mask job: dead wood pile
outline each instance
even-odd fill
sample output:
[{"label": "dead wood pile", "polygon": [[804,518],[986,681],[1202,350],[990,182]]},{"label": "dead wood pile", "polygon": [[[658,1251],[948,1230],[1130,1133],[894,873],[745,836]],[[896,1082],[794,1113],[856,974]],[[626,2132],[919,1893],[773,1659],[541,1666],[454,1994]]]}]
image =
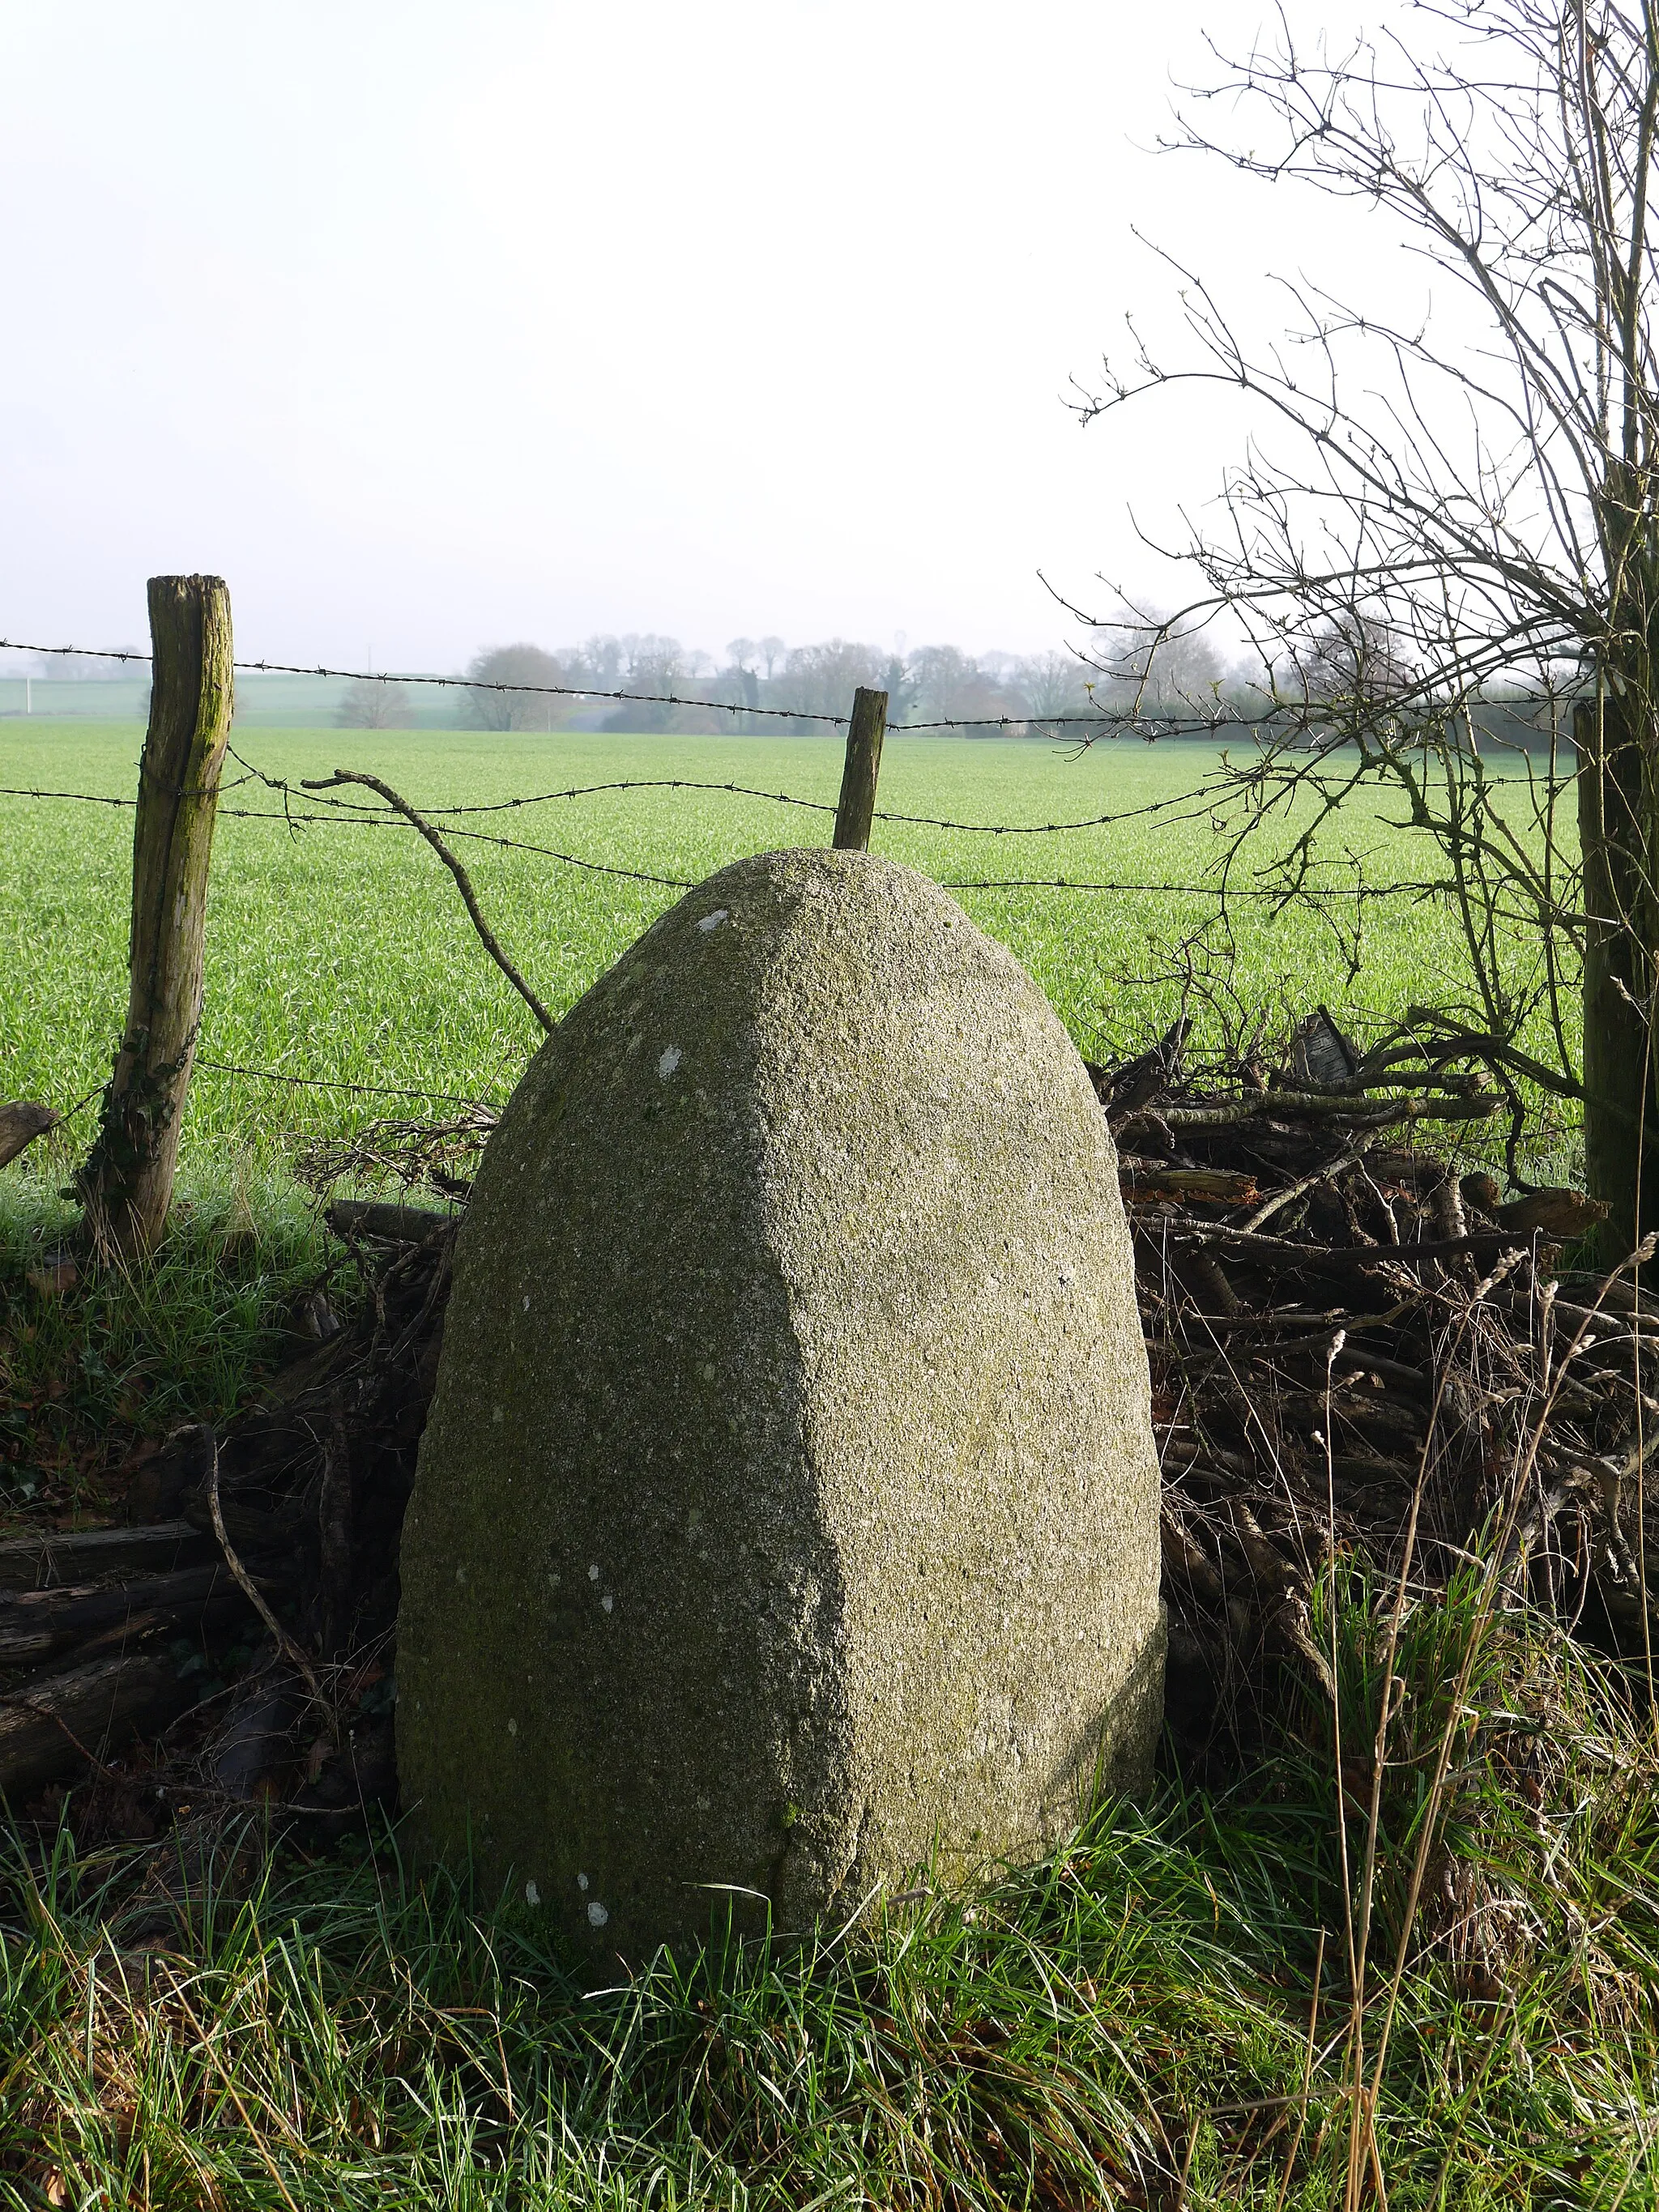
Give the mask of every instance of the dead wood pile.
[{"label": "dead wood pile", "polygon": [[[1511,1199],[1422,1134],[1485,1123],[1499,1102],[1474,1076],[1431,1060],[1368,1069],[1322,1012],[1301,1026],[1283,1066],[1188,1070],[1180,1024],[1152,1053],[1094,1075],[1116,1141],[1133,1233],[1164,1477],[1164,1583],[1171,1628],[1170,1715],[1182,1757],[1197,1765],[1244,1757],[1285,1693],[1329,1680],[1310,1606],[1331,1553],[1396,1570],[1415,1513],[1413,1578],[1431,1592],[1496,1531],[1512,1590],[1609,1647],[1639,1651],[1649,1636],[1641,1560],[1659,1525],[1644,1526],[1644,1429],[1658,1413],[1659,1328],[1623,1277],[1609,1284],[1559,1264],[1594,1212],[1571,1191],[1530,1191]],[[264,1800],[329,1829],[396,1798],[392,1736],[398,1540],[437,1363],[456,1216],[359,1203],[330,1213],[365,1259],[372,1292],[349,1326],[333,1332],[225,1431],[179,1431],[133,1488],[135,1526],[0,1539],[0,1782],[14,1806],[50,1814],[67,1783],[126,1832],[151,1833],[179,1808]],[[460,1194],[450,1161],[440,1188]]]},{"label": "dead wood pile", "polygon": [[1507,1589],[1607,1649],[1640,1653],[1649,1640],[1642,1559],[1659,1533],[1644,1492],[1644,1442],[1659,1407],[1659,1327],[1629,1282],[1561,1265],[1603,1212],[1566,1188],[1533,1188],[1507,1200],[1486,1168],[1460,1170],[1454,1147],[1425,1144],[1423,1131],[1486,1124],[1503,1102],[1474,1074],[1396,1053],[1378,1079],[1322,1010],[1297,1030],[1285,1066],[1272,1078],[1258,1064],[1188,1076],[1181,1066],[1182,1024],[1153,1052],[1097,1079],[1115,1136],[1133,1233],[1162,1468],[1164,1581],[1171,1629],[1170,1717],[1189,1751],[1246,1748],[1271,1716],[1286,1666],[1331,1690],[1329,1665],[1310,1624],[1314,1585],[1331,1555],[1397,1575],[1410,1537],[1412,1582],[1430,1593],[1495,1542]]}]

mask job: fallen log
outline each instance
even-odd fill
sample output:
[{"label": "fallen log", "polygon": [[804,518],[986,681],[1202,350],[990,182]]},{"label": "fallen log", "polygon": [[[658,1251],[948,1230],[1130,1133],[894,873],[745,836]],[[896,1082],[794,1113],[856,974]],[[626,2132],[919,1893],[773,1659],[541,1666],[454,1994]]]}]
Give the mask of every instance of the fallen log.
[{"label": "fallen log", "polygon": [[375,1201],[337,1200],[328,1207],[326,1216],[330,1226],[343,1239],[362,1237],[391,1242],[419,1244],[455,1226],[460,1217],[455,1212],[440,1212],[434,1209]]},{"label": "fallen log", "polygon": [[1539,1231],[1554,1237],[1566,1239],[1580,1236],[1606,1218],[1610,1208],[1606,1201],[1592,1200],[1571,1189],[1551,1187],[1540,1188],[1495,1207],[1495,1217],[1501,1228],[1515,1231]]},{"label": "fallen log", "polygon": [[1254,1203],[1259,1194],[1255,1176],[1239,1170],[1137,1165],[1120,1168],[1120,1182],[1124,1196],[1134,1202],[1156,1196],[1188,1202],[1206,1202],[1234,1205]]},{"label": "fallen log", "polygon": [[82,1649],[91,1638],[124,1629],[132,1640],[238,1611],[246,1603],[222,1562],[111,1586],[59,1585],[0,1595],[0,1668],[8,1670],[37,1667],[60,1653]]},{"label": "fallen log", "polygon": [[1124,1131],[1143,1125],[1186,1131],[1219,1130],[1259,1117],[1281,1121],[1317,1118],[1340,1121],[1351,1129],[1378,1129],[1414,1121],[1459,1121],[1491,1118],[1503,1102],[1495,1092],[1470,1097],[1413,1096],[1382,1102],[1355,1096],[1270,1090],[1200,1105],[1142,1106],[1122,1119]]},{"label": "fallen log", "polygon": [[115,1656],[33,1682],[0,1697],[0,1790],[17,1809],[21,1794],[53,1779],[99,1765],[136,1735],[153,1734],[191,1705],[193,1692],[168,1657]]},{"label": "fallen log", "polygon": [[173,1519],[137,1528],[107,1528],[67,1532],[51,1529],[33,1531],[0,1539],[0,1589],[44,1589],[56,1583],[84,1584],[102,1577],[137,1576],[172,1571],[204,1560],[216,1550],[210,1539],[185,1521]]}]

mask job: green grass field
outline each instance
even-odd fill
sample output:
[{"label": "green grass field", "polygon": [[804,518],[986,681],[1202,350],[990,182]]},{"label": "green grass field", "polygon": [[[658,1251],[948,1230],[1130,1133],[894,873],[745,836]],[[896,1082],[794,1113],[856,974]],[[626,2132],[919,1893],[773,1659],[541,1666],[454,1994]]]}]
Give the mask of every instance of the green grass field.
[{"label": "green grass field", "polygon": [[[854,2207],[1325,2212],[1349,2202],[1463,2212],[1659,2204],[1659,1827],[1651,1718],[1613,1672],[1548,1626],[1482,1609],[1474,1572],[1440,1604],[1411,1608],[1385,1674],[1380,1593],[1345,1562],[1317,1589],[1312,1632],[1337,1655],[1338,1712],[1310,1692],[1251,1774],[1208,1790],[1167,1769],[1147,1806],[1102,1808],[1048,1861],[881,1910],[846,1938],[771,1955],[660,1957],[613,1989],[592,1993],[522,1905],[405,1866],[395,1835],[314,1857],[185,1805],[153,1847],[15,1828],[0,1837],[0,2205],[514,2208]],[[74,1217],[52,1194],[89,1136],[90,1112],[0,1180],[0,1432],[25,1442],[0,1479],[0,1511],[100,1512],[102,1473],[137,1436],[234,1411],[292,1342],[289,1302],[324,1262],[325,1237],[286,1169],[288,1135],[331,1136],[418,1103],[198,1069],[186,1123],[183,1201],[161,1255],[48,1297],[28,1273]],[[231,811],[281,805],[247,782],[226,791],[211,893],[203,1058],[341,1082],[503,1098],[538,1038],[532,1017],[483,956],[446,872],[405,830],[289,828]],[[131,812],[0,798],[0,1091],[68,1104],[100,1083],[125,1010]],[[836,741],[253,731],[237,747],[272,776],[368,769],[428,808],[635,776],[736,781],[833,801],[841,769]],[[1212,910],[1190,895],[963,891],[963,904],[1030,966],[1091,1055],[1142,1043],[1176,1004],[1170,950]],[[1033,744],[893,740],[883,769],[888,809],[1012,823],[1129,811],[1195,784],[1216,757],[1196,748],[1103,747],[1078,759]],[[1240,908],[1231,982],[1241,1006],[1301,1012],[1322,1000],[1362,1036],[1412,1000],[1459,998],[1462,963],[1449,915],[1406,896],[1370,911],[1359,973],[1316,917]],[[745,851],[827,838],[829,817],[715,792],[605,794],[485,818],[485,825],[616,866],[695,879]],[[463,845],[493,923],[547,1001],[562,1010],[678,893],[672,888]],[[1056,839],[983,838],[884,823],[876,848],[943,878],[1058,875],[1154,884],[1197,880],[1220,848],[1206,820],[1162,826],[1157,816]],[[141,735],[134,725],[19,729],[0,735],[0,784],[131,795]],[[1344,826],[1375,881],[1431,872],[1417,841],[1371,817]],[[1397,1727],[1379,1794],[1374,1880],[1352,1868],[1384,1695]],[[1376,1908],[1369,1968],[1350,1975],[1353,1914]],[[1412,1873],[1421,1839],[1434,1839],[1430,1888],[1418,1899]],[[1430,1782],[1442,1731],[1456,1753],[1441,1791]],[[1387,2200],[1370,2188],[1369,2113]]]},{"label": "green grass field", "polygon": [[[420,839],[403,827],[289,827],[231,811],[281,811],[282,799],[246,781],[222,799],[210,898],[202,1059],[341,1082],[504,1098],[538,1041],[532,1018],[483,955],[447,874]],[[125,1013],[131,813],[53,800],[0,798],[7,868],[0,883],[0,1086],[64,1107],[99,1083]],[[374,771],[422,807],[467,804],[635,777],[730,781],[833,803],[840,781],[841,740],[254,730],[235,743],[263,771],[294,781],[347,766]],[[1204,896],[963,890],[962,903],[1030,968],[1089,1057],[1137,1046],[1169,1019],[1176,1000],[1168,951],[1214,914]],[[894,811],[1016,825],[1126,812],[1190,789],[1215,768],[1218,754],[1204,746],[1103,744],[1079,757],[1043,744],[892,738],[884,760],[881,805]],[[1403,899],[1368,908],[1360,974],[1352,979],[1339,933],[1315,914],[1237,903],[1235,984],[1244,1002],[1305,1011],[1322,1000],[1362,1034],[1413,1000],[1459,996],[1462,956],[1450,916],[1438,903]],[[828,842],[830,817],[719,792],[616,792],[476,819],[471,825],[642,873],[697,880],[739,854],[794,842]],[[554,1012],[565,1010],[678,892],[465,842],[462,851],[498,934]],[[874,848],[944,880],[1035,877],[1154,884],[1200,882],[1224,848],[1208,819],[1170,823],[1155,815],[1060,837],[981,836],[878,823]],[[266,1155],[281,1132],[336,1134],[398,1104],[198,1068],[183,1138],[185,1164],[236,1147]],[[13,721],[0,730],[0,785],[131,795],[142,735],[136,724],[29,726]],[[1369,816],[1343,826],[1374,882],[1421,878],[1434,867],[1423,840]]]}]

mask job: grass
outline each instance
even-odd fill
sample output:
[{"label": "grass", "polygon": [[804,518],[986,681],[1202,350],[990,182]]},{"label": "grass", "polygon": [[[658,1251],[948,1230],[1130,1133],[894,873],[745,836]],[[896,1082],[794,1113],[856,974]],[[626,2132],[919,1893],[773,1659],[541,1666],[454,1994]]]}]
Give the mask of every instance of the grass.
[{"label": "grass", "polygon": [[149,1261],[91,1273],[62,1266],[79,1212],[55,1190],[70,1169],[65,1140],[46,1157],[46,1174],[0,1176],[0,1507],[92,1515],[107,1508],[109,1480],[137,1445],[188,1420],[219,1420],[246,1402],[295,1338],[298,1298],[327,1271],[326,1240],[313,1208],[290,1179],[240,1154],[222,1171],[200,1162],[182,1187],[167,1243]]},{"label": "grass", "polygon": [[[395,1833],[321,1860],[179,1811],[161,1844],[99,1846],[72,1802],[55,1835],[15,1830],[0,1866],[0,2206],[581,2206],[1252,2207],[1322,2212],[1377,2162],[1392,2209],[1659,2205],[1659,1781],[1653,1732],[1618,1675],[1553,1632],[1484,1604],[1478,1567],[1383,1638],[1387,1597],[1344,1560],[1322,1589],[1314,1632],[1338,1656],[1342,1753],[1330,1707],[1309,1702],[1247,1783],[1202,1796],[1167,1775],[1150,1807],[1102,1808],[1049,1860],[867,1917],[817,1947],[656,1958],[617,1987],[593,1991],[527,1908],[404,1863]],[[190,1098],[179,1233],[153,1266],[68,1286],[49,1265],[72,1217],[56,1193],[80,1153],[84,1119],[0,1178],[0,1393],[12,1502],[96,1511],[103,1474],[137,1437],[240,1403],[281,1349],[295,1296],[324,1263],[314,1213],[284,1172],[291,1139],[342,1135],[399,1102],[200,1070]],[[303,830],[224,816],[215,856],[204,1058],[350,1083],[502,1097],[536,1043],[532,1022],[481,953],[434,856],[403,832]],[[0,1085],[66,1103],[99,1084],[124,1011],[130,814],[0,799],[10,867],[1,886]],[[840,755],[833,742],[253,732],[245,750],[273,775],[367,767],[428,805],[641,775],[729,779],[834,799]],[[1205,918],[1202,899],[1050,892],[960,894],[1031,969],[1091,1055],[1141,1042],[1174,1008],[1167,950]],[[1127,811],[1189,784],[1208,761],[1198,749],[1103,748],[1077,761],[1041,747],[927,741],[890,745],[882,798],[894,810],[1026,822]],[[1307,915],[1244,916],[1231,982],[1243,1003],[1328,1004],[1360,1032],[1413,1000],[1457,994],[1460,952],[1445,913],[1405,899],[1375,910],[1357,977],[1334,934]],[[494,924],[556,1011],[568,1005],[677,893],[473,847],[465,849]],[[509,831],[624,867],[696,878],[738,854],[823,832],[824,818],[716,793],[617,793],[504,817]],[[1194,880],[1217,848],[1206,823],[1162,830],[1142,820],[1037,844],[888,826],[878,847],[937,876],[1055,874],[1152,883]],[[0,784],[131,793],[139,735],[131,726],[27,730],[0,736]],[[1371,875],[1426,872],[1409,836],[1366,822]],[[1366,1967],[1350,1968],[1352,1930],[1370,1914]],[[1388,1677],[1386,1763],[1371,1771]]]},{"label": "grass", "polygon": [[[473,1896],[464,1880],[410,1872],[389,1837],[348,1866],[264,1856],[255,1832],[210,1842],[185,1820],[158,1850],[78,1854],[65,1828],[43,1862],[17,1850],[4,1870],[0,1984],[0,2203],[178,2206],[1335,2206],[1348,2160],[1351,2002],[1329,1714],[1313,1711],[1247,1790],[1203,1798],[1170,1784],[1149,1810],[1104,1808],[1049,1860],[915,1905],[873,1911],[851,1935],[809,1947],[660,1957],[597,1992],[524,1907]],[[1390,2207],[1650,2206],[1659,2196],[1655,1991],[1659,1830],[1651,1744],[1631,1722],[1616,1686],[1581,1656],[1510,1624],[1481,1629],[1474,1577],[1445,1604],[1408,1617],[1395,1666],[1411,1714],[1393,1746],[1379,1840],[1378,1970],[1364,1991],[1371,2049],[1398,1940],[1399,1871],[1432,1817],[1447,1881],[1408,1934],[1374,2129]],[[1364,1741],[1381,1694],[1374,1604],[1346,1572],[1326,1595],[1341,1662],[1347,1740]],[[1431,1807],[1425,1780],[1469,1637],[1486,1637],[1449,1799]]]},{"label": "grass", "polygon": [[[401,829],[288,829],[222,812],[210,896],[203,1060],[350,1084],[504,1097],[538,1040],[531,1015],[482,953],[446,872],[419,840]],[[12,1093],[69,1105],[100,1082],[124,1013],[131,816],[122,811],[0,797],[9,867],[0,886],[0,1079]],[[420,805],[485,800],[633,776],[729,780],[834,803],[842,763],[838,740],[256,730],[236,742],[264,770],[296,781],[349,764],[379,773]],[[1016,890],[957,894],[976,920],[1030,968],[1089,1057],[1139,1044],[1171,1018],[1178,994],[1167,950],[1214,916],[1206,896]],[[1038,823],[1129,811],[1188,789],[1216,760],[1209,747],[1104,744],[1079,758],[1045,744],[892,738],[884,763],[881,801],[890,810],[994,823]],[[1357,977],[1336,930],[1315,915],[1238,908],[1233,988],[1254,1008],[1282,1000],[1299,1014],[1322,1000],[1362,1031],[1420,999],[1457,996],[1462,959],[1451,919],[1438,903],[1405,899],[1370,908]],[[696,880],[738,854],[789,842],[827,842],[828,817],[714,792],[623,792],[485,818],[477,825],[626,868]],[[678,893],[473,844],[461,847],[496,931],[555,1013],[565,1010]],[[1207,818],[1179,825],[1147,817],[1053,839],[988,838],[882,823],[876,848],[943,879],[1031,876],[1155,884],[1197,882],[1221,850]],[[186,1161],[242,1147],[271,1158],[283,1132],[333,1137],[398,1103],[198,1067],[183,1138]],[[0,726],[0,785],[131,794],[140,735],[135,725],[55,726],[44,734],[16,721]],[[1369,818],[1343,834],[1366,851],[1370,880],[1412,879],[1431,870],[1417,836]],[[282,801],[245,782],[222,805],[280,810]]]}]

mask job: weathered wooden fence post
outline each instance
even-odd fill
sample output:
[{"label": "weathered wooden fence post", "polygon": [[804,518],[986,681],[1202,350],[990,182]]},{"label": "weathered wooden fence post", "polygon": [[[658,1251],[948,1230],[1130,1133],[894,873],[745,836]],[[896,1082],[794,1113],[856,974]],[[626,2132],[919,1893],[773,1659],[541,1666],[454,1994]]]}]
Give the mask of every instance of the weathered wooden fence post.
[{"label": "weathered wooden fence post", "polygon": [[149,717],[141,765],[134,839],[129,1012],[95,1141],[78,1179],[89,1236],[104,1256],[132,1256],[151,1249],[162,1234],[171,1199],[182,1113],[192,1064],[202,1006],[205,899],[219,781],[234,704],[232,624],[228,588],[220,578],[194,575],[152,577],[147,586],[153,653]]},{"label": "weathered wooden fence post", "polygon": [[833,842],[835,849],[867,851],[872,828],[888,702],[887,692],[859,687],[855,691],[854,707],[848,726],[843,777],[837,809]]}]

